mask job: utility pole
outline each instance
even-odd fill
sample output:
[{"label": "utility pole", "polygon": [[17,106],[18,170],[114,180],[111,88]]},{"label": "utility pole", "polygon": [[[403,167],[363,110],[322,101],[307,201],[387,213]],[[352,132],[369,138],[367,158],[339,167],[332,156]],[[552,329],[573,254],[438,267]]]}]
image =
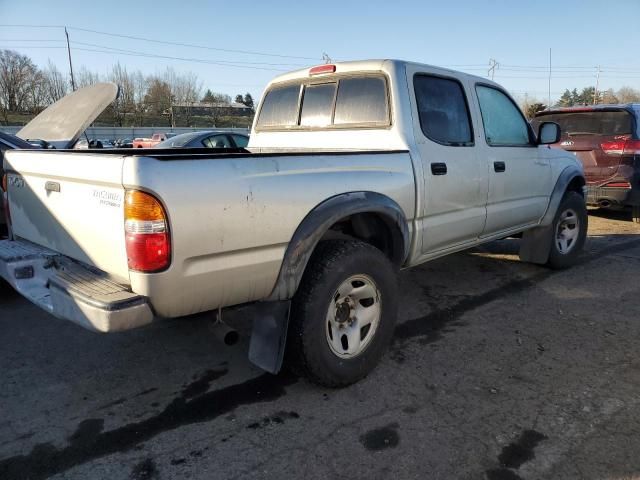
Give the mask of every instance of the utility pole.
[{"label": "utility pole", "polygon": [[70,49],[69,39],[69,35],[66,27],[64,28],[65,32],[67,45],[68,55],[69,64],[70,68],[71,82],[73,91],[75,91],[76,90],[74,77],[72,63]]},{"label": "utility pole", "polygon": [[593,104],[597,104],[598,98],[599,82],[599,78],[601,70],[601,68],[599,64],[596,68],[597,69],[596,76],[596,84],[594,93]]},{"label": "utility pole", "polygon": [[490,76],[492,81],[494,80],[495,70],[495,69],[499,68],[499,64],[495,59],[491,58],[489,62],[489,67],[487,76]]},{"label": "utility pole", "polygon": [[548,102],[547,109],[551,109],[551,83],[552,67],[552,63],[551,48],[549,48],[549,63],[548,84]]}]

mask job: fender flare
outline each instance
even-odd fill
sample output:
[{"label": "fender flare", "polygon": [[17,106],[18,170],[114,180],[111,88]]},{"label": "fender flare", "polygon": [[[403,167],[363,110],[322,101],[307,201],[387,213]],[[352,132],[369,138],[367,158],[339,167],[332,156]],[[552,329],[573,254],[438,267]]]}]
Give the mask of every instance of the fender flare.
[{"label": "fender flare", "polygon": [[583,171],[577,166],[568,166],[560,174],[551,195],[548,207],[540,223],[540,225],[524,232],[521,243],[519,253],[520,260],[527,262],[539,264],[545,264],[548,260],[551,249],[553,233],[552,225],[561,201],[571,182],[576,178],[580,178],[583,189],[583,197],[586,199],[585,181]]},{"label": "fender flare", "polygon": [[398,249],[397,254],[393,256],[399,259],[399,265],[403,264],[408,256],[410,245],[410,236],[405,214],[400,206],[392,199],[384,195],[374,192],[361,191],[340,194],[323,201],[307,214],[296,230],[287,247],[281,268],[274,288],[266,301],[279,301],[291,299],[296,292],[308,262],[317,244],[330,227],[340,220],[352,215],[360,213],[370,213],[379,214],[390,228],[392,232],[394,249]]},{"label": "fender flare", "polygon": [[[576,177],[580,177],[583,188],[586,183],[583,172],[577,165],[572,165],[566,167],[560,174],[551,195],[549,204],[540,224],[542,226],[548,226],[552,224],[561,201],[569,185]],[[586,191],[583,190],[583,196],[586,196]]]}]

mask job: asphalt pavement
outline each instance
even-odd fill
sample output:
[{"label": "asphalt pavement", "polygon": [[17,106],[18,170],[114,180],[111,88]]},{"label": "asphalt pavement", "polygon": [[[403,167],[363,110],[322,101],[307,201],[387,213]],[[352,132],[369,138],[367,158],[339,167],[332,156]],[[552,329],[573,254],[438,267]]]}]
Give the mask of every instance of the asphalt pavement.
[{"label": "asphalt pavement", "polygon": [[[502,480],[533,479],[640,479],[640,273],[640,227],[621,214],[591,213],[588,245],[579,265],[565,271],[554,271],[517,261],[517,240],[510,239],[434,261],[402,273],[400,317],[393,344],[377,369],[360,383],[341,390],[323,389],[286,373],[274,377],[251,366],[246,358],[248,338],[230,348],[214,340],[206,314],[157,324],[145,329],[108,335],[95,334],[46,314],[9,289],[0,289],[0,479],[296,479],[475,479]],[[226,318],[246,333],[250,320],[242,310]]]}]

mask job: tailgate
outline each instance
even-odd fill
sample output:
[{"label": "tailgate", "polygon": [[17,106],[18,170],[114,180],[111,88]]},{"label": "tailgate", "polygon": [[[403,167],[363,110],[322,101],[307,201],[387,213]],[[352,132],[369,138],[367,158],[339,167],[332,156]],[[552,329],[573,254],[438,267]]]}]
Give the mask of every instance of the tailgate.
[{"label": "tailgate", "polygon": [[8,176],[9,203],[12,229],[14,235],[88,264],[128,282],[128,270],[124,231],[122,174],[123,156],[92,153],[80,153],[45,151],[6,151],[5,166]]}]

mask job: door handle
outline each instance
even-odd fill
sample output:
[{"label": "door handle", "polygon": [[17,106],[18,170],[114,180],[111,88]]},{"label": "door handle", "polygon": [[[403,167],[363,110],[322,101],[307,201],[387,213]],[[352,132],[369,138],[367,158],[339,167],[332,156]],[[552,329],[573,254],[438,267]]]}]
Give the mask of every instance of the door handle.
[{"label": "door handle", "polygon": [[495,161],[494,164],[494,171],[497,172],[505,172],[506,168],[505,162],[499,161]]},{"label": "door handle", "polygon": [[431,163],[431,171],[433,175],[446,175],[447,173],[447,167],[446,163]]}]

